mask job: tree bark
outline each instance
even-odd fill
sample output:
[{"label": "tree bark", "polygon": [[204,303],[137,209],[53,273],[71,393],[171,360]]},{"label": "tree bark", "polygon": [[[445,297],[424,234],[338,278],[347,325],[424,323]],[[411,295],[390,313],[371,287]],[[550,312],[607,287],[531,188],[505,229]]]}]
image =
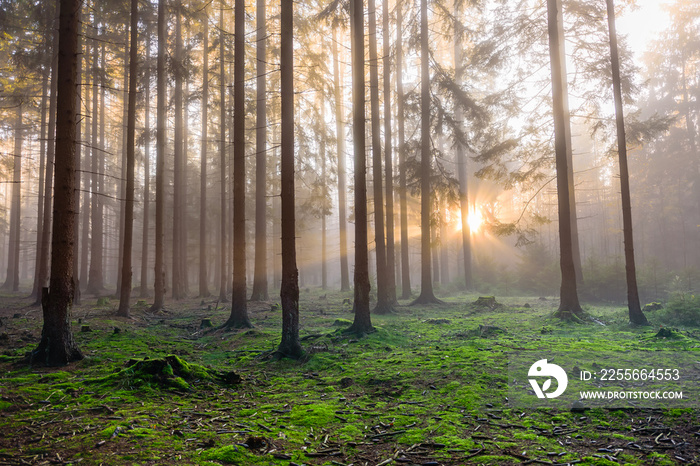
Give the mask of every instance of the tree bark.
[{"label": "tree bark", "polygon": [[569,177],[568,178],[567,134],[571,134],[567,129],[565,90],[563,84],[565,79],[563,67],[563,44],[559,42],[564,39],[559,34],[560,25],[562,21],[561,0],[547,0],[549,46],[552,81],[553,108],[555,137],[555,155],[557,178],[557,190],[560,248],[560,265],[562,278],[560,292],[560,306],[554,315],[563,319],[579,319],[583,312],[578,301],[577,284],[573,253],[573,243],[571,223],[571,211]]},{"label": "tree bark", "polygon": [[172,296],[176,301],[184,298],[183,286],[181,274],[182,270],[182,206],[183,172],[182,174],[183,157],[183,61],[181,23],[182,5],[179,0],[175,4],[176,23],[175,28],[175,51],[173,67],[175,78],[174,103],[175,110],[174,121],[174,129],[173,210],[172,279]]},{"label": "tree bark", "polygon": [[[455,151],[459,187],[459,193],[461,220],[461,228],[462,244],[464,267],[464,282],[466,291],[473,289],[472,266],[471,235],[470,227],[468,221],[469,209],[468,180],[467,159],[464,147],[460,140],[455,140]],[[464,67],[463,64],[463,55],[462,36],[464,32],[462,28],[460,2],[459,0],[455,0],[454,4],[455,18],[455,33],[454,50],[455,72],[455,84],[461,87],[463,76]],[[455,119],[456,123],[461,129],[464,123],[463,110],[460,105],[455,105]]]},{"label": "tree bark", "polygon": [[167,37],[166,10],[167,6],[164,0],[159,0],[157,25],[158,35],[157,80],[156,149],[157,154],[156,167],[156,202],[155,229],[154,302],[150,309],[152,311],[158,311],[164,308],[165,284],[164,255],[164,232],[165,170],[166,120],[167,116],[166,107],[166,93],[167,79],[165,66]]},{"label": "tree bark", "polygon": [[45,299],[42,298],[43,320],[42,338],[38,346],[30,355],[30,362],[51,365],[64,365],[83,357],[73,338],[70,321],[73,289],[72,265],[74,248],[75,170],[75,143],[77,124],[77,109],[76,104],[77,86],[78,32],[81,1],[76,0],[60,0],[60,12],[57,80],[60,84],[57,97],[56,168],[53,221],[54,225],[52,237],[50,293],[46,292]]},{"label": "tree bark", "polygon": [[219,254],[220,260],[219,267],[219,302],[228,302],[227,297],[227,278],[226,230],[226,111],[225,104],[226,100],[225,89],[225,45],[224,22],[223,14],[224,8],[224,0],[221,0],[220,19],[220,80],[219,84],[220,98],[220,168],[220,235]]},{"label": "tree bark", "polygon": [[21,100],[17,103],[14,136],[13,173],[11,196],[10,223],[10,231],[8,253],[8,260],[6,280],[1,288],[5,290],[10,290],[14,292],[19,290],[19,280],[20,276],[19,271],[21,211],[21,185],[22,153],[21,153],[23,138],[23,103]]},{"label": "tree bark", "polygon": [[368,0],[369,25],[368,29],[370,68],[370,95],[372,148],[373,186],[375,234],[375,252],[376,256],[377,304],[373,312],[380,314],[386,314],[392,312],[392,306],[389,301],[387,287],[387,273],[386,250],[384,231],[384,216],[382,178],[382,160],[380,128],[378,67],[376,13],[375,0]]},{"label": "tree bark", "polygon": [[142,236],[142,240],[140,280],[140,297],[144,298],[148,296],[148,272],[149,250],[150,197],[150,97],[150,34],[146,34],[146,61],[147,65],[145,68],[145,90],[144,135],[144,186]]},{"label": "tree bark", "polygon": [[231,314],[226,324],[228,328],[248,328],[252,326],[247,313],[246,264],[245,198],[246,179],[245,148],[245,6],[245,0],[235,0],[234,66],[234,139],[233,176],[233,259],[232,299]]},{"label": "tree bark", "polygon": [[281,167],[282,265],[282,281],[280,292],[283,320],[282,337],[278,350],[280,355],[297,359],[303,352],[299,339],[299,292],[295,245],[295,204],[294,181],[294,91],[293,68],[293,0],[281,0]]},{"label": "tree bark", "polygon": [[40,126],[40,159],[38,187],[37,210],[36,245],[35,264],[34,279],[31,297],[38,300],[39,298],[39,268],[42,244],[43,214],[44,192],[46,164],[46,124],[48,93],[48,73],[45,69],[42,81],[41,115]]},{"label": "tree bark", "polygon": [[338,205],[340,252],[340,261],[341,291],[350,291],[348,261],[347,238],[347,201],[346,197],[347,187],[346,176],[345,131],[343,105],[343,100],[341,96],[341,78],[337,42],[337,33],[338,25],[334,24],[333,29],[332,51],[333,57],[335,109],[337,150],[338,190]]},{"label": "tree bark", "polygon": [[200,297],[208,297],[210,293],[208,285],[207,262],[208,264],[207,253],[207,179],[208,119],[209,91],[209,63],[208,59],[209,47],[208,35],[209,31],[208,23],[209,21],[208,8],[204,8],[203,30],[202,82],[201,117],[201,140],[200,163],[200,213],[199,234],[199,272],[198,276],[199,294]]},{"label": "tree bark", "polygon": [[431,201],[430,176],[432,171],[431,164],[430,115],[430,92],[429,57],[427,6],[427,0],[421,0],[420,48],[421,56],[421,178],[420,182],[421,186],[421,293],[412,304],[440,303],[440,301],[434,296],[431,269],[431,227],[430,223],[432,202]]},{"label": "tree bark", "polygon": [[396,47],[396,67],[397,71],[396,78],[397,100],[397,135],[398,139],[397,143],[399,159],[399,177],[400,211],[401,277],[402,299],[409,299],[411,295],[409,252],[408,225],[407,192],[406,157],[404,119],[404,96],[402,76],[403,68],[402,63],[403,59],[402,44],[402,10],[401,3],[397,3],[397,15],[396,26],[397,30]]},{"label": "tree bark", "polygon": [[620,76],[620,67],[618,51],[614,8],[613,0],[606,0],[608,20],[615,106],[620,177],[622,205],[623,229],[629,320],[636,325],[650,325],[641,309],[637,283],[633,241],[633,233],[631,207],[631,201],[624,118]]},{"label": "tree bark", "polygon": [[119,206],[119,230],[117,272],[116,295],[121,296],[123,252],[125,233],[125,210],[127,168],[127,138],[128,116],[129,58],[129,28],[125,28],[123,68],[123,81],[122,104],[123,109],[122,118],[122,142],[120,150],[122,157],[120,187],[118,204]]},{"label": "tree bark", "polygon": [[132,286],[132,272],[131,268],[132,260],[133,228],[134,200],[135,133],[136,115],[136,95],[138,59],[138,0],[131,0],[130,49],[129,70],[128,107],[126,149],[126,182],[124,218],[124,240],[123,244],[120,301],[117,315],[124,317],[130,317],[130,308],[129,304]]},{"label": "tree bark", "polygon": [[388,1],[384,0],[382,4],[383,28],[383,65],[384,81],[383,85],[384,103],[384,153],[386,220],[386,276],[387,300],[392,305],[397,302],[396,289],[395,254],[394,199],[392,145],[392,128],[391,123],[392,119],[391,98],[391,65],[389,17]]},{"label": "tree bark", "polygon": [[[42,297],[42,289],[46,286],[48,278],[49,259],[52,224],[51,213],[54,170],[55,143],[56,127],[56,105],[58,82],[57,72],[58,62],[58,31],[55,29],[53,39],[50,88],[47,148],[47,153],[43,207],[42,234],[38,274],[38,278],[35,282],[34,294],[39,305]],[[60,16],[60,0],[56,4],[55,19]]]},{"label": "tree bark", "polygon": [[256,55],[257,59],[256,140],[255,221],[255,263],[253,287],[251,301],[268,301],[267,240],[267,194],[266,190],[267,182],[267,114],[266,83],[266,4],[265,0],[257,0],[257,30]]},{"label": "tree bark", "polygon": [[351,0],[352,68],[353,79],[352,84],[354,151],[355,163],[355,258],[354,281],[354,321],[348,331],[362,335],[374,331],[371,321],[369,301],[370,285],[369,279],[366,182],[365,131],[365,97],[364,36],[364,9],[363,0]]}]

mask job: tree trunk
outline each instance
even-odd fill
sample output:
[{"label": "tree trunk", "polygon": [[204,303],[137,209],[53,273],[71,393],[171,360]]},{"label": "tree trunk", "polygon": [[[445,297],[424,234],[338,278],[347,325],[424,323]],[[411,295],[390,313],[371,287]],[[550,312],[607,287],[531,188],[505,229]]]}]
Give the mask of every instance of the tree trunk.
[{"label": "tree trunk", "polygon": [[636,277],[636,271],[633,242],[633,236],[630,189],[623,107],[620,77],[620,70],[613,0],[606,0],[608,17],[612,72],[616,119],[622,205],[624,245],[626,272],[628,306],[630,322],[637,325],[649,325],[647,320],[641,308]]},{"label": "tree trunk", "polygon": [[386,212],[386,278],[387,300],[391,306],[397,301],[396,290],[395,253],[394,212],[392,142],[392,135],[391,118],[392,114],[391,103],[391,65],[389,17],[388,1],[384,0],[382,4],[383,28],[383,65],[384,81],[383,85],[384,103],[384,153]]},{"label": "tree trunk", "polygon": [[23,137],[23,104],[21,101],[17,103],[14,136],[13,172],[11,200],[10,221],[10,231],[8,253],[8,262],[6,280],[2,287],[4,290],[19,291],[19,285],[20,228],[21,220],[21,184],[22,156],[21,152]]},{"label": "tree trunk", "polygon": [[[328,195],[326,149],[326,138],[324,133],[319,140],[319,156],[321,160],[321,171],[322,189],[323,205],[321,217],[322,226],[321,243],[321,286],[324,291],[327,287],[327,224],[325,203]],[[323,92],[319,94],[320,100],[320,119],[323,125],[325,125],[325,102]]]},{"label": "tree trunk", "polygon": [[296,264],[295,235],[294,152],[294,101],[293,58],[293,0],[281,0],[281,167],[282,263],[282,281],[280,292],[283,320],[282,336],[278,351],[284,357],[299,358],[303,353],[299,338],[299,297],[298,272]]},{"label": "tree trunk", "polygon": [[129,72],[128,107],[126,152],[126,197],[125,201],[123,257],[121,279],[120,301],[117,316],[130,317],[129,307],[132,285],[132,272],[131,268],[132,258],[133,228],[134,198],[135,135],[136,113],[136,100],[138,45],[137,39],[138,35],[138,0],[131,0],[130,49]]},{"label": "tree trunk", "polygon": [[51,259],[50,292],[42,296],[43,320],[42,338],[37,348],[31,353],[30,361],[48,365],[64,365],[83,357],[73,338],[70,321],[73,289],[72,260],[74,249],[73,238],[75,199],[75,145],[77,122],[76,94],[77,89],[78,33],[80,8],[81,2],[77,0],[60,0],[60,12],[57,80],[60,84],[57,98],[56,157],[56,168]]},{"label": "tree trunk", "polygon": [[403,56],[402,47],[402,12],[401,3],[398,3],[396,25],[397,30],[396,47],[396,66],[397,72],[396,77],[397,99],[397,135],[398,139],[397,143],[399,159],[400,229],[401,261],[401,277],[402,299],[409,299],[411,295],[409,252],[408,225],[407,192],[406,157],[404,126],[404,95],[402,77],[403,68],[402,65]]},{"label": "tree trunk", "polygon": [[355,258],[354,281],[354,321],[348,331],[362,335],[374,331],[371,321],[369,299],[370,290],[368,256],[366,173],[365,138],[365,101],[364,32],[364,9],[363,0],[351,0],[352,68],[353,79],[352,84],[354,151],[355,163]]},{"label": "tree trunk", "polygon": [[209,19],[208,10],[206,7],[204,11],[203,30],[202,82],[201,119],[202,126],[201,131],[200,174],[200,210],[199,239],[199,297],[208,297],[210,293],[208,286],[207,263],[208,263],[207,250],[208,245],[207,236],[207,177],[208,121],[209,89],[209,63],[208,59],[209,49],[209,43],[208,39],[209,29],[208,25]]},{"label": "tree trunk", "polygon": [[[101,151],[102,139],[98,134],[99,120],[103,118],[98,116],[98,107],[100,95],[104,95],[104,70],[98,69],[99,51],[99,45],[96,40],[93,44],[93,68],[94,72],[93,87],[92,126],[91,134],[92,146],[91,156],[92,160],[91,166],[92,174],[91,236],[90,253],[90,262],[87,287],[87,293],[98,294],[104,289],[103,272],[103,229],[101,189],[102,185],[100,174],[103,169],[102,159],[103,155]],[[103,58],[101,64],[104,68],[105,63]],[[101,113],[104,108],[100,108]]]},{"label": "tree trunk", "polygon": [[40,159],[38,187],[37,210],[36,245],[35,264],[34,279],[31,297],[38,301],[40,297],[39,295],[40,291],[38,280],[39,280],[39,266],[40,264],[43,221],[44,190],[46,165],[46,124],[48,92],[48,73],[44,72],[42,86],[41,110],[40,133]]},{"label": "tree trunk", "polygon": [[[473,289],[472,266],[471,235],[470,227],[468,222],[469,208],[468,181],[467,159],[464,147],[460,140],[455,140],[455,152],[458,178],[459,182],[459,193],[461,220],[461,228],[462,244],[464,267],[464,282],[466,291]],[[463,76],[464,67],[463,64],[463,55],[462,36],[464,33],[461,20],[460,0],[454,0],[455,24],[454,58],[455,66],[455,84],[461,87]],[[462,129],[464,123],[463,110],[460,105],[455,105],[455,120],[458,127]]]},{"label": "tree trunk", "polygon": [[123,76],[122,109],[123,107],[122,122],[122,139],[121,150],[122,160],[119,199],[118,203],[119,207],[119,232],[118,249],[116,295],[121,296],[123,253],[125,230],[125,210],[127,168],[127,139],[128,117],[129,57],[129,29],[128,26],[125,30],[124,45]]},{"label": "tree trunk", "polygon": [[[82,170],[81,171],[82,136],[81,125],[83,120],[82,117],[78,117],[76,132],[75,147],[76,157],[75,184],[76,188],[74,192],[75,200],[74,227],[74,245],[73,268],[72,272],[74,284],[73,305],[80,305],[80,284],[79,280],[80,266],[79,258],[80,232],[80,201]],[[79,25],[78,49],[79,53],[78,64],[78,68],[76,73],[77,79],[76,106],[78,115],[82,100],[80,93],[82,86],[82,58],[84,54],[82,47],[82,25]]]},{"label": "tree trunk", "polygon": [[224,10],[224,0],[221,0],[220,19],[220,80],[219,84],[220,96],[220,168],[220,234],[219,255],[220,259],[219,278],[219,302],[228,302],[227,297],[227,272],[226,221],[226,111],[225,104],[226,100],[225,89],[225,45],[224,22],[223,14]]},{"label": "tree trunk", "polygon": [[421,293],[412,304],[440,303],[440,301],[434,296],[431,269],[431,228],[430,223],[432,202],[431,201],[430,179],[431,171],[430,110],[430,90],[427,7],[427,0],[421,0],[421,23],[420,27],[421,49],[421,181]]},{"label": "tree trunk", "polygon": [[233,270],[231,314],[225,327],[244,328],[252,327],[247,313],[246,264],[245,198],[246,179],[245,148],[245,6],[245,0],[235,0],[234,67],[234,141],[233,175],[234,179],[233,194]]},{"label": "tree trunk", "polygon": [[157,100],[156,145],[157,158],[156,163],[156,200],[155,231],[154,302],[150,309],[152,311],[158,311],[164,308],[165,284],[164,255],[164,239],[165,165],[166,133],[165,135],[167,113],[166,108],[166,93],[167,79],[165,66],[167,37],[166,10],[167,6],[164,0],[159,0],[157,25],[158,35],[157,76]]},{"label": "tree trunk", "polygon": [[181,26],[182,3],[178,0],[175,4],[176,23],[175,28],[175,51],[173,67],[175,78],[174,105],[175,106],[174,127],[173,210],[172,278],[172,298],[178,301],[184,297],[183,286],[181,274],[182,270],[182,226],[183,204],[182,200],[183,178],[182,168],[183,164],[183,61]]},{"label": "tree trunk", "polygon": [[374,220],[375,224],[375,244],[377,280],[377,303],[374,312],[378,314],[386,314],[392,312],[392,305],[389,299],[387,287],[387,273],[386,250],[384,232],[384,216],[382,178],[382,157],[380,128],[378,67],[376,13],[375,0],[368,0],[369,20],[369,32],[370,86],[371,121],[373,173]]},{"label": "tree trunk", "polygon": [[560,245],[560,265],[562,278],[560,292],[560,305],[555,315],[563,319],[579,319],[583,312],[578,301],[577,284],[573,253],[573,243],[571,223],[571,211],[569,177],[568,178],[567,134],[571,134],[567,129],[565,90],[563,84],[565,80],[564,71],[562,66],[564,57],[562,38],[559,34],[560,26],[562,19],[561,0],[547,0],[549,45],[552,81],[553,107],[555,138],[555,154],[557,177],[557,188],[558,210]]},{"label": "tree trunk", "polygon": [[[57,72],[58,64],[58,34],[55,29],[53,40],[53,58],[51,64],[51,80],[50,87],[47,147],[47,153],[43,207],[42,234],[38,274],[33,293],[40,304],[42,296],[42,289],[47,285],[52,224],[51,214],[53,183],[56,127],[56,105],[58,82]],[[60,16],[60,0],[56,4],[55,19]]]},{"label": "tree trunk", "polygon": [[257,38],[256,47],[257,63],[256,138],[255,221],[255,263],[253,287],[251,301],[268,301],[267,242],[267,194],[266,190],[267,182],[267,114],[266,83],[266,0],[257,0]]},{"label": "tree trunk", "polygon": [[140,281],[140,297],[144,298],[148,296],[148,272],[149,250],[150,197],[150,109],[150,70],[150,34],[146,34],[146,53],[145,80],[145,93],[144,132],[145,136],[144,141],[144,185],[142,237],[142,241]]},{"label": "tree trunk", "polygon": [[341,96],[341,78],[337,42],[337,30],[338,26],[334,24],[332,45],[334,80],[335,112],[336,128],[337,150],[338,190],[338,204],[340,251],[340,261],[341,291],[350,291],[348,262],[347,239],[347,203],[346,194],[347,190],[346,175],[345,131],[343,105],[343,100]]}]

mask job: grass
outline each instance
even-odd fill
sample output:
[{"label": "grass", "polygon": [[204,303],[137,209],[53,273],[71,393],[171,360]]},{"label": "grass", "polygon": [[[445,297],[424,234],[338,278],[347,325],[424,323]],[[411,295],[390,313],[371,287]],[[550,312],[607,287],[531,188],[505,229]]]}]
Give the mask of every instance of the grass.
[{"label": "grass", "polygon": [[[236,464],[247,465],[332,464],[376,464],[385,460],[405,458],[417,464],[517,464],[529,460],[553,463],[606,464],[671,464],[698,461],[698,413],[695,409],[653,410],[590,410],[583,413],[514,407],[508,400],[508,353],[560,348],[573,353],[588,351],[628,352],[642,350],[698,351],[700,341],[692,330],[677,328],[678,338],[655,338],[658,327],[629,327],[624,308],[591,306],[585,310],[606,325],[564,323],[550,317],[558,301],[531,297],[496,298],[503,305],[492,310],[469,307],[478,295],[447,296],[445,306],[411,307],[402,302],[393,315],[372,317],[377,331],[361,339],[341,332],[352,320],[345,293],[311,290],[301,295],[301,335],[306,354],[300,361],[270,359],[270,353],[280,342],[281,311],[268,303],[249,303],[254,330],[232,331],[200,328],[201,319],[210,318],[216,327],[228,317],[227,309],[212,310],[216,302],[181,301],[157,316],[142,306],[134,307],[134,321],[116,318],[109,300],[95,307],[95,300],[73,310],[75,337],[87,358],[58,370],[18,365],[21,356],[35,346],[40,332],[40,312],[18,298],[9,297],[1,314],[8,340],[1,340],[0,411],[0,456],[12,462],[57,460],[90,464]],[[241,383],[223,384],[218,375],[234,372],[241,376]],[[505,330],[483,336],[484,325]],[[82,324],[90,325],[92,332],[78,332]],[[21,308],[22,318],[11,318]]]}]

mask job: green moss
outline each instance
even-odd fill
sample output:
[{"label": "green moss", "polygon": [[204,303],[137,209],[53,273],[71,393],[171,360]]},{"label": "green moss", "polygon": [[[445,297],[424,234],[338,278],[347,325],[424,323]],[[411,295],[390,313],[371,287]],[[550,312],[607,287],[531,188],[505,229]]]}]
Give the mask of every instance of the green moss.
[{"label": "green moss", "polygon": [[323,427],[332,422],[337,421],[335,417],[335,408],[323,403],[319,404],[302,406],[295,406],[292,410],[290,417],[291,422],[293,425],[310,427]]},{"label": "green moss", "polygon": [[224,447],[207,450],[201,454],[201,459],[217,461],[227,464],[241,465],[262,464],[261,459],[250,453],[242,447],[233,445],[224,446]]}]

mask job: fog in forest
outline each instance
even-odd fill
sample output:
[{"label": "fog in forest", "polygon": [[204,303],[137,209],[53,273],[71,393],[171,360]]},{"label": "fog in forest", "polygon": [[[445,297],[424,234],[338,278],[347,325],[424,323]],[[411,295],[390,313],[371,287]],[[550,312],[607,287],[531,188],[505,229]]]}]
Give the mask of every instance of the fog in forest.
[{"label": "fog in forest", "polygon": [[[364,10],[366,213],[372,302],[376,301],[377,284],[386,277],[392,302],[421,294],[422,266],[429,259],[434,292],[439,297],[467,289],[490,295],[559,296],[561,279],[560,235],[552,90],[552,37],[548,33],[548,3],[542,0],[461,2],[429,1],[427,55],[421,48],[421,3],[377,0]],[[153,300],[156,243],[161,240],[166,301],[212,295],[230,300],[235,244],[245,237],[245,282],[248,300],[278,300],[282,274],[280,179],[281,130],[279,2],[245,2],[243,57],[235,57],[233,3],[170,1],[165,13],[166,43],[159,44],[156,2],[139,2],[135,118],[135,156],[132,263],[133,299]],[[670,300],[700,291],[700,103],[700,5],[690,0],[670,0],[662,5],[641,1],[616,1],[617,36],[637,280],[641,303]],[[342,1],[298,2],[294,14],[294,157],[296,262],[300,290],[352,288],[355,265],[357,137],[353,134],[353,67],[349,3]],[[5,290],[37,295],[49,279],[54,161],[55,93],[63,84],[55,82],[55,3],[3,2],[0,17],[0,275]],[[574,263],[581,303],[626,303],[627,295],[619,158],[607,2],[564,1],[558,53],[564,76],[564,106],[572,173],[569,181]],[[73,277],[83,297],[114,295],[121,285],[125,229],[126,169],[129,66],[129,5],[125,2],[82,2],[78,63],[78,132]],[[156,238],[157,130],[163,125],[162,238]],[[235,62],[242,58],[243,135],[240,140],[234,127]],[[429,186],[429,231],[422,221],[422,186]],[[244,215],[234,209],[235,177],[240,176]],[[421,94],[425,59],[429,70],[429,105]],[[426,230],[430,232],[430,254],[427,259],[420,246]],[[158,79],[158,58],[164,58],[165,75]],[[237,143],[243,158],[233,161]]]}]

